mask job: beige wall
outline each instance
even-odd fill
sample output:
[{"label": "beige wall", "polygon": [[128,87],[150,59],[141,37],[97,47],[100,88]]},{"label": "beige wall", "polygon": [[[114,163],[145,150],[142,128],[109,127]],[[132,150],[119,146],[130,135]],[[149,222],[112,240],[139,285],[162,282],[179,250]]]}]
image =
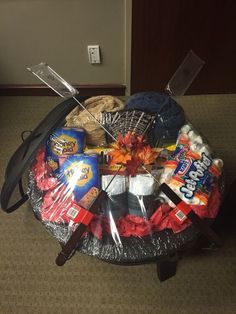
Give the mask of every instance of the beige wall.
[{"label": "beige wall", "polygon": [[[130,50],[131,0],[0,0],[0,84],[39,84],[36,78],[26,70],[26,67],[44,61],[50,65],[65,78],[72,83],[81,84],[104,84],[108,83],[129,84]],[[101,65],[89,65],[87,54],[87,48],[88,44],[100,44],[103,61]]]}]

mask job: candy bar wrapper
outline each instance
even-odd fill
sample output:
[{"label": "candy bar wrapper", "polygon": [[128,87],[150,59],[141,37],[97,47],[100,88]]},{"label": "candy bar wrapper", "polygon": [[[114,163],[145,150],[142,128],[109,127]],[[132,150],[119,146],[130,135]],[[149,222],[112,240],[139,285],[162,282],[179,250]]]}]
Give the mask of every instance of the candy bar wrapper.
[{"label": "candy bar wrapper", "polygon": [[[161,183],[166,182],[187,204],[198,205],[206,205],[213,187],[217,178],[221,175],[223,163],[221,159],[213,159],[209,146],[205,144],[201,136],[193,129],[191,125],[185,125],[181,130],[178,139],[176,149],[165,164],[165,169],[160,178]],[[174,204],[162,193],[160,195],[169,205],[174,207]]]}]

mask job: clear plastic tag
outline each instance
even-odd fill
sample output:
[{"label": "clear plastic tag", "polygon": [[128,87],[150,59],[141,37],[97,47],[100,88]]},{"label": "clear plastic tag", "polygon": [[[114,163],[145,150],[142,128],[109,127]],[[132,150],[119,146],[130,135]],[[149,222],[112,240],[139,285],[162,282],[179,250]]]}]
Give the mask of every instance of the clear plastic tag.
[{"label": "clear plastic tag", "polygon": [[187,90],[190,86],[204,65],[206,63],[191,50],[189,52],[172,77],[168,83],[165,89],[165,90],[169,95],[176,96],[180,96],[184,95]]},{"label": "clear plastic tag", "polygon": [[64,98],[68,98],[73,97],[80,92],[78,92],[78,91],[67,82],[60,76],[50,67],[46,64],[46,63],[42,62],[40,64],[27,68],[27,69],[31,72],[52,89],[59,95]]},{"label": "clear plastic tag", "polygon": [[31,72],[58,94],[60,96],[64,98],[74,98],[75,101],[92,117],[94,121],[96,121],[107,134],[115,141],[116,141],[116,139],[100,122],[90,111],[86,109],[86,107],[75,97],[78,93],[79,94],[78,90],[73,87],[58,74],[50,67],[45,63],[43,62],[39,64],[28,68],[27,69]]}]

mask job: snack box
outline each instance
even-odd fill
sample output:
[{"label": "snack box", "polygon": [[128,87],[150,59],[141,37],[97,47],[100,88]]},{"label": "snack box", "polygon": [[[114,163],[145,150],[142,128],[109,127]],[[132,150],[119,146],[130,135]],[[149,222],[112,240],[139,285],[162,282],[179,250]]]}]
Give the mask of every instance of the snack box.
[{"label": "snack box", "polygon": [[95,154],[91,155],[81,154],[77,154],[71,156],[69,155],[65,158],[59,160],[60,164],[59,166],[60,170],[59,180],[66,185],[69,194],[74,193],[75,199],[76,201],[80,201],[85,194],[93,187],[100,188],[100,180],[98,166],[98,156]]},{"label": "snack box", "polygon": [[55,130],[49,137],[46,143],[46,161],[54,172],[58,173],[59,162],[59,158],[62,156],[74,155],[75,154],[82,153],[84,149],[85,145],[85,132],[83,129],[62,127]]}]

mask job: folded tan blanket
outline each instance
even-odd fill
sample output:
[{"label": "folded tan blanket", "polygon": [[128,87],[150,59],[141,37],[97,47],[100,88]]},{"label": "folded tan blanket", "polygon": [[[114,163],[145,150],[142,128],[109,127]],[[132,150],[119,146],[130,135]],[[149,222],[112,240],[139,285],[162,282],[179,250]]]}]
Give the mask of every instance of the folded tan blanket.
[{"label": "folded tan blanket", "polygon": [[[86,141],[88,145],[102,146],[106,145],[105,132],[95,120],[84,110],[78,105],[66,118],[66,126],[71,127],[84,128],[86,132]],[[99,96],[96,96],[86,99],[83,104],[86,108],[88,110],[96,117],[96,119],[100,121],[101,117],[101,114],[103,111],[110,112],[118,111],[124,108],[124,104],[121,100],[116,97],[111,96],[107,95],[103,95]]]}]

